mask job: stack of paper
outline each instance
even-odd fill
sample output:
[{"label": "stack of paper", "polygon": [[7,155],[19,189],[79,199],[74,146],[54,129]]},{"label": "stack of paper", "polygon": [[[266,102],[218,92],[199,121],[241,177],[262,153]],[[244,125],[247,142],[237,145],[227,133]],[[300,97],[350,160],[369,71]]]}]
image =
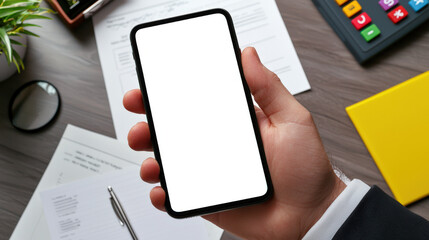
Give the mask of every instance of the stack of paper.
[{"label": "stack of paper", "polygon": [[[66,227],[73,227],[73,221],[69,225],[54,218],[46,218],[43,208],[42,201],[40,195],[43,191],[76,181],[87,181],[84,179],[93,176],[101,176],[106,173],[121,174],[124,168],[132,169],[133,173],[128,172],[127,176],[138,186],[135,193],[136,198],[129,198],[134,201],[141,200],[141,208],[137,208],[134,212],[138,213],[142,211],[146,214],[150,213],[156,215],[156,220],[152,224],[159,223],[159,226],[165,227],[164,231],[170,228],[172,232],[178,230],[166,220],[166,225],[160,222],[169,216],[155,210],[148,201],[149,197],[147,193],[151,186],[140,181],[138,169],[142,161],[148,157],[152,157],[153,153],[141,152],[136,152],[132,150],[126,145],[107,137],[69,125],[68,125],[60,142],[44,174],[31,199],[19,221],[10,239],[14,240],[31,239],[74,239],[80,229],[74,229],[75,235],[62,235],[66,232],[55,233],[60,225],[64,231]],[[199,217],[200,223],[195,222],[190,224],[194,226],[189,232],[199,234],[201,231],[201,222],[204,222],[205,229],[202,229],[208,233],[210,239],[219,239],[222,233],[221,229],[206,221]],[[87,198],[79,200],[81,204],[94,204],[94,201],[88,202],[87,200],[102,196],[102,194],[92,195],[85,194],[79,196]],[[116,221],[118,228],[119,224],[116,218],[109,216],[97,219],[97,222],[105,224],[101,221],[106,219],[106,224]],[[103,214],[109,214],[111,209],[99,203],[93,206],[103,206]],[[77,239],[127,239],[125,238],[93,238],[83,237]],[[107,192],[105,185],[100,191]],[[122,191],[123,188],[118,186],[118,192]],[[75,203],[70,199],[69,204],[73,205]],[[98,213],[94,216],[100,217],[102,213]],[[75,190],[80,189],[70,189],[70,194]],[[134,204],[126,204],[135,208]],[[140,225],[134,228],[139,229]],[[117,183],[112,183],[113,187]],[[51,236],[49,229],[53,233]],[[96,229],[90,230],[96,232]],[[127,237],[131,238],[128,233]],[[162,218],[158,215],[162,214]],[[160,239],[163,239],[161,234]],[[93,187],[89,185],[86,187]]]},{"label": "stack of paper", "polygon": [[52,239],[132,239],[126,225],[121,226],[111,204],[107,186],[112,187],[136,234],[139,239],[170,240],[174,235],[174,239],[201,240],[209,239],[201,218],[195,218],[179,220],[172,218],[167,214],[156,209],[152,206],[148,196],[151,188],[148,184],[143,183],[139,176],[139,167],[130,167],[129,169],[99,176],[89,178],[46,191],[41,194],[47,220],[50,225]]},{"label": "stack of paper", "polygon": [[215,8],[222,8],[227,10],[232,16],[241,50],[251,45],[256,48],[260,56],[262,62],[279,76],[283,83],[292,94],[296,94],[311,89],[284,23],[274,0],[134,0],[126,1],[113,1],[93,17],[94,29],[102,68],[117,137],[121,141],[126,141],[127,134],[130,128],[137,122],[145,120],[144,116],[137,116],[126,111],[122,105],[123,95],[129,90],[139,88],[129,37],[130,32],[133,27],[139,24],[164,18]]}]

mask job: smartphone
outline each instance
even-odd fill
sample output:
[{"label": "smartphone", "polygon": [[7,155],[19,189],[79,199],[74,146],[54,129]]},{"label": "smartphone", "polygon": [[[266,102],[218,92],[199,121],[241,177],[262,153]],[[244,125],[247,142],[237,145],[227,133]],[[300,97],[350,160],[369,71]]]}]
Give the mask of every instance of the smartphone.
[{"label": "smartphone", "polygon": [[215,9],[139,25],[131,30],[131,42],[151,136],[155,157],[161,168],[160,179],[162,188],[166,191],[165,209],[172,217],[182,218],[206,214],[263,202],[272,197],[273,189],[259,129],[250,92],[244,76],[241,64],[241,55],[231,17],[225,10]]}]

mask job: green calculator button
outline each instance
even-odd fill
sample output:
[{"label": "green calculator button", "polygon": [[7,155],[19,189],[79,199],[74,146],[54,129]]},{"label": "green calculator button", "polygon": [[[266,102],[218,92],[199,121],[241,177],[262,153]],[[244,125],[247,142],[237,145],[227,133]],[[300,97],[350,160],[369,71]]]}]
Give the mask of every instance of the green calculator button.
[{"label": "green calculator button", "polygon": [[379,29],[375,24],[371,24],[370,26],[366,28],[362,31],[361,30],[361,34],[366,41],[369,42],[376,37],[381,33]]}]

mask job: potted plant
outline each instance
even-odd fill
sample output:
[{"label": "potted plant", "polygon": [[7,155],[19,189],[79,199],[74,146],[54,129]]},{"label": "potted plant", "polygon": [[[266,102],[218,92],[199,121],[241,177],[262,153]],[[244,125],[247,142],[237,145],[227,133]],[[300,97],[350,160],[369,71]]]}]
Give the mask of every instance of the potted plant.
[{"label": "potted plant", "polygon": [[28,27],[41,27],[38,25],[29,23],[26,21],[33,19],[52,19],[42,15],[46,13],[52,13],[53,11],[46,8],[40,7],[42,0],[0,0],[0,81],[4,80],[8,78],[17,71],[20,72],[24,69],[23,59],[25,52],[27,39],[25,38],[29,35],[38,37],[38,35],[28,30]]}]

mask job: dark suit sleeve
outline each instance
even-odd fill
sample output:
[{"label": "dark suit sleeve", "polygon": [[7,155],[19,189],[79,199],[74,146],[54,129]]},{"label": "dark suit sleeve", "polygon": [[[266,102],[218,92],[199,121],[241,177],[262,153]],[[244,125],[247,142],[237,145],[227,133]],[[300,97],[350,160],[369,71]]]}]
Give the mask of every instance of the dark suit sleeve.
[{"label": "dark suit sleeve", "polygon": [[385,239],[392,240],[398,239],[423,240],[429,240],[429,222],[423,218],[413,213],[386,194],[377,186],[373,186],[364,197],[357,207],[337,232],[333,239],[338,240],[358,239],[371,240]]}]

